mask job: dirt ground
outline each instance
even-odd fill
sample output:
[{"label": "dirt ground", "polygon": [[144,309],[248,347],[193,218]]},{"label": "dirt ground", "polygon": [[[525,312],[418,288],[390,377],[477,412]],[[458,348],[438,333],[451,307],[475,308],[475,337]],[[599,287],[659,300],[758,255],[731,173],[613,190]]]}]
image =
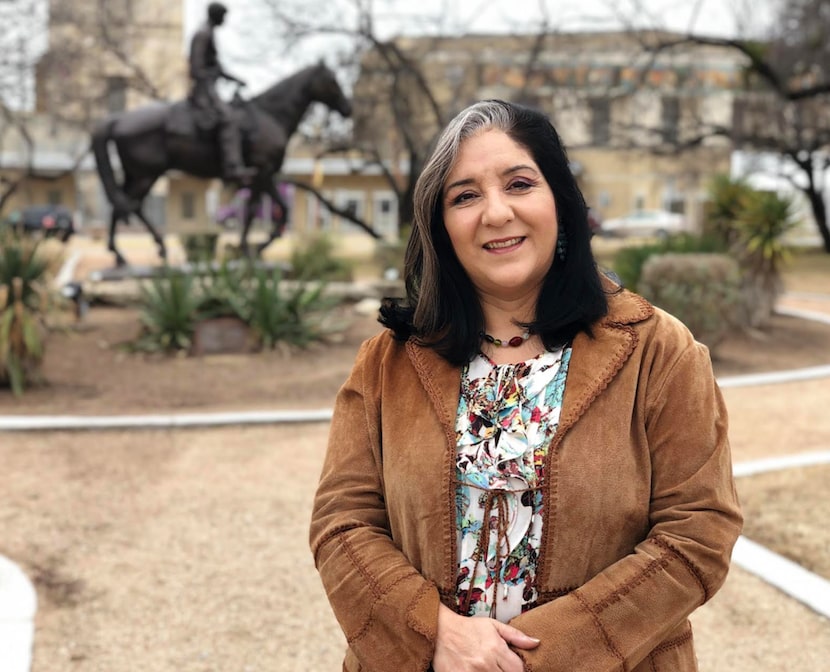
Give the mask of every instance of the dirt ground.
[{"label": "dirt ground", "polygon": [[[327,424],[314,424],[181,430],[147,430],[0,434],[0,552],[19,563],[35,582],[39,598],[33,672],[125,672],[140,669],[156,672],[282,672],[339,670],[344,641],[323,595],[306,542],[311,499],[325,447]],[[101,414],[329,407],[361,341],[379,329],[372,316],[352,315],[342,339],[303,351],[172,359],[129,354],[117,346],[135,335],[138,325],[133,310],[94,307],[85,321],[50,338],[45,366],[46,386],[28,391],[21,401],[0,391],[0,414]],[[702,672],[758,672],[825,668],[830,656],[830,629],[828,621],[736,567],[719,594],[693,616]],[[726,390],[735,461],[828,448],[830,380]],[[738,486],[746,507],[748,535],[828,576],[827,469],[813,468],[742,479]],[[830,327],[779,316],[769,332],[732,339],[720,348],[714,365],[719,376],[830,363]]]}]

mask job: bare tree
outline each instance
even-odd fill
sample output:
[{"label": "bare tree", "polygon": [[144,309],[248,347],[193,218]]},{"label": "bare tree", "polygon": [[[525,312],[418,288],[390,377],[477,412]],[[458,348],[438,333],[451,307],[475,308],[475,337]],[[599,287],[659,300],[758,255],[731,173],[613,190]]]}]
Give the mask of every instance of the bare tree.
[{"label": "bare tree", "polygon": [[797,170],[791,179],[794,186],[803,192],[809,203],[826,251],[830,254],[830,234],[825,191],[826,177],[830,171],[830,5],[824,0],[775,0],[776,11],[766,39],[719,38],[690,33],[662,40],[653,45],[644,45],[644,49],[654,55],[694,45],[723,48],[740,55],[745,62],[743,83],[735,98],[732,124],[728,127],[712,128],[698,127],[696,137],[700,140],[716,134],[728,137],[736,148],[774,153],[790,160]]}]

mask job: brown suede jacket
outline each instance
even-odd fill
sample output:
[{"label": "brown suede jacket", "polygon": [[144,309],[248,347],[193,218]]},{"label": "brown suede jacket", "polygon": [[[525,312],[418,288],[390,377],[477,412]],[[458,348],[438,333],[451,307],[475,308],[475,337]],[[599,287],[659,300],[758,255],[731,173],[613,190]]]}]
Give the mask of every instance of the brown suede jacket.
[{"label": "brown suede jacket", "polygon": [[[538,568],[539,604],[510,623],[542,643],[535,650],[519,652],[529,672],[689,672],[697,669],[688,615],[716,592],[726,578],[732,548],[743,524],[732,476],[725,407],[711,368],[708,352],[679,321],[626,290],[609,296],[609,315],[596,325],[593,339],[583,334],[574,339],[559,428],[547,456],[543,535]],[[363,344],[351,375],[338,394],[327,453],[312,516],[310,540],[316,564],[333,609],[349,644],[343,669],[352,672],[426,672],[433,657],[439,599],[453,608],[458,560],[455,502],[455,426],[461,371],[427,348],[396,342],[387,331]]]}]

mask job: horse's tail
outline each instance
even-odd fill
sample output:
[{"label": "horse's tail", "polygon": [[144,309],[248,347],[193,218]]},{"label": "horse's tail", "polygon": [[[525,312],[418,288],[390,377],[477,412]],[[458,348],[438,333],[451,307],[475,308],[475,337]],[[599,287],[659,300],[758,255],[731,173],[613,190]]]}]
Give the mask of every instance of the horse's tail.
[{"label": "horse's tail", "polygon": [[128,196],[118,184],[116,178],[109,155],[109,142],[112,138],[112,129],[117,120],[115,117],[110,117],[97,125],[92,134],[92,149],[96,164],[98,174],[108,199],[113,207],[116,215],[127,215],[134,209]]}]

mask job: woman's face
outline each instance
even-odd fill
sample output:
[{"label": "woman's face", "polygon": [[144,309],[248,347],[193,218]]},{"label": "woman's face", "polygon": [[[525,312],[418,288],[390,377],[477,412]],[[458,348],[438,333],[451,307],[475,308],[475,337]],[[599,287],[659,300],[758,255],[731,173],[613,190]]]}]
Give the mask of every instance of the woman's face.
[{"label": "woman's face", "polygon": [[557,236],[557,215],[553,194],[541,171],[528,151],[500,130],[486,130],[462,142],[458,158],[446,179],[442,199],[444,223],[455,252],[479,294],[506,300],[535,298],[554,259]]}]

